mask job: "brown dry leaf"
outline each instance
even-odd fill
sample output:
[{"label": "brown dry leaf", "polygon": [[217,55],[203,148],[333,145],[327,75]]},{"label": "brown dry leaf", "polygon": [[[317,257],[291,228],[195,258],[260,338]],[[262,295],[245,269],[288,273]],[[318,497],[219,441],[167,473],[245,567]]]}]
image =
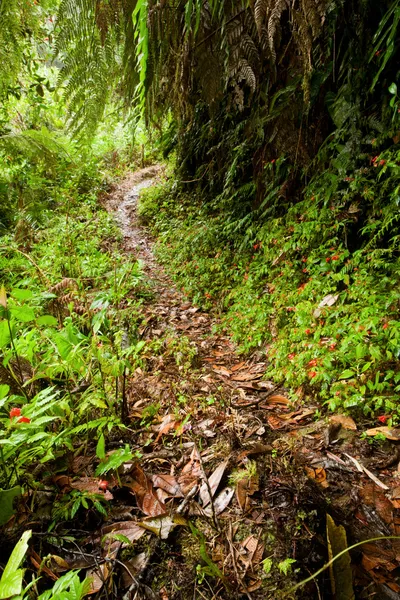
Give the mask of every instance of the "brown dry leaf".
[{"label": "brown dry leaf", "polygon": [[154,486],[155,487],[165,491],[168,495],[176,497],[183,497],[182,491],[179,485],[174,476],[166,474],[156,474],[151,476],[151,479]]},{"label": "brown dry leaf", "polygon": [[165,514],[166,512],[166,507],[158,498],[156,494],[152,483],[150,479],[137,464],[131,473],[133,480],[131,483],[125,483],[124,486],[129,488],[134,492],[138,506],[147,515],[153,517]]},{"label": "brown dry leaf", "polygon": [[272,395],[268,397],[265,401],[265,403],[269,405],[274,404],[286,405],[290,404],[290,400],[284,396],[282,395],[276,394],[278,395]]},{"label": "brown dry leaf", "polygon": [[104,544],[103,555],[108,556],[112,555],[116,551],[123,548],[128,547],[129,544],[115,539],[115,535],[121,535],[128,539],[131,543],[140,539],[145,534],[145,530],[137,523],[133,521],[122,521],[106,526],[101,529],[101,535],[94,542],[100,543],[102,540]]},{"label": "brown dry leaf", "polygon": [[335,414],[337,415],[333,415],[329,418],[329,422],[335,424],[340,424],[344,429],[356,431],[357,430],[357,426],[353,419],[350,417],[345,415],[339,414]]},{"label": "brown dry leaf", "polygon": [[222,376],[226,377],[230,377],[232,373],[230,370],[223,366],[219,366],[215,364],[213,366],[212,364],[213,370],[214,372]]},{"label": "brown dry leaf", "polygon": [[347,429],[350,431],[357,431],[357,426],[355,423],[354,419],[351,418],[346,415],[331,415],[333,416],[329,417],[329,422],[334,424],[335,425],[340,425],[344,428],[342,429]]},{"label": "brown dry leaf", "polygon": [[235,372],[243,368],[246,364],[245,362],[241,362],[231,367],[231,371],[234,372]]},{"label": "brown dry leaf", "polygon": [[123,587],[126,588],[130,587],[134,581],[133,577],[143,571],[148,563],[149,558],[147,552],[142,552],[128,560],[121,561],[126,568],[121,569],[122,583]]},{"label": "brown dry leaf", "polygon": [[87,593],[87,595],[91,595],[96,594],[101,590],[109,575],[109,567],[105,562],[97,567],[91,569],[86,572],[86,577],[91,578],[91,585],[90,589]]},{"label": "brown dry leaf", "polygon": [[241,542],[241,551],[239,555],[240,560],[242,561],[245,567],[245,574],[249,567],[253,570],[253,568],[261,563],[264,550],[264,544],[259,541],[255,536],[249,535],[245,540]]},{"label": "brown dry leaf", "polygon": [[241,373],[233,376],[230,378],[234,381],[253,381],[260,378],[263,375],[247,372],[249,373]]},{"label": "brown dry leaf", "polygon": [[70,480],[69,484],[72,489],[77,489],[77,490],[95,494],[100,494],[104,496],[105,500],[113,500],[113,495],[107,490],[103,490],[99,488],[99,484],[100,480],[98,478],[90,477],[82,477],[78,479],[73,481]]},{"label": "brown dry leaf", "polygon": [[257,454],[261,454],[272,451],[272,446],[260,443],[261,442],[257,442],[250,447],[243,450],[243,451],[238,454],[237,458],[237,462],[241,462],[245,458],[248,456]]},{"label": "brown dry leaf", "polygon": [[182,470],[180,477],[178,479],[178,483],[184,495],[186,495],[198,482],[201,477],[202,473],[200,463],[200,458],[197,449],[193,448],[189,461]]},{"label": "brown dry leaf", "polygon": [[251,580],[246,587],[246,589],[243,588],[244,593],[246,591],[250,593],[255,591],[259,589],[262,585],[262,580],[260,579],[251,579]]},{"label": "brown dry leaf", "polygon": [[168,538],[172,530],[179,525],[184,526],[188,526],[188,524],[185,518],[178,514],[173,515],[165,515],[150,519],[146,519],[139,524],[145,529],[155,534],[159,537],[164,540]]},{"label": "brown dry leaf", "polygon": [[286,426],[286,422],[279,418],[279,417],[271,415],[267,417],[267,421],[269,426],[274,430],[280,429]]},{"label": "brown dry leaf", "polygon": [[366,430],[365,433],[369,436],[374,436],[378,434],[382,434],[388,439],[394,441],[400,441],[400,428],[393,428],[385,426],[381,426],[383,427],[378,427]]},{"label": "brown dry leaf", "polygon": [[[219,515],[221,513],[227,508],[230,503],[235,492],[233,488],[228,487],[223,490],[220,493],[213,502],[215,515]],[[209,517],[213,517],[213,513],[211,505],[204,510],[204,514]]]},{"label": "brown dry leaf", "polygon": [[38,574],[42,572],[46,574],[48,577],[54,581],[58,581],[58,576],[49,569],[44,563],[38,554],[30,547],[29,552],[31,562],[37,570]]},{"label": "brown dry leaf", "polygon": [[158,430],[158,434],[153,444],[157,444],[161,437],[177,427],[179,424],[176,420],[173,414],[167,414],[163,418]]},{"label": "brown dry leaf", "polygon": [[255,493],[259,488],[259,476],[253,476],[251,477],[245,477],[237,482],[235,491],[237,500],[240,507],[245,513],[248,510],[250,502],[249,497]]},{"label": "brown dry leaf", "polygon": [[[227,459],[221,463],[217,467],[208,479],[208,483],[210,488],[212,498],[214,496],[220,483],[225,471],[227,465],[230,460]],[[199,493],[200,499],[203,507],[207,506],[211,500],[209,491],[208,486],[206,482],[204,482],[201,487]]]}]

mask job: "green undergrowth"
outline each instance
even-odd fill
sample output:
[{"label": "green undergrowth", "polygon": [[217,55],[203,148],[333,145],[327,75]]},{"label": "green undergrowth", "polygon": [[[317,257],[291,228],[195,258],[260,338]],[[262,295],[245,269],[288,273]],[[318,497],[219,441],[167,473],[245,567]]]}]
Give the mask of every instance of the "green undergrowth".
[{"label": "green undergrowth", "polygon": [[400,299],[399,218],[400,152],[396,144],[380,152],[377,147],[387,145],[387,135],[385,141],[370,139],[362,156],[347,161],[345,169],[338,160],[308,183],[299,202],[290,206],[282,204],[279,196],[280,174],[286,167],[283,157],[264,167],[271,183],[264,202],[256,209],[245,203],[236,211],[219,197],[213,200],[180,191],[175,184],[168,183],[144,192],[141,200],[140,213],[143,221],[150,224],[157,236],[157,253],[182,288],[195,302],[206,308],[216,308],[222,315],[223,322],[244,353],[257,349],[265,350],[269,365],[267,376],[284,383],[294,391],[301,386],[306,395],[317,396],[331,410],[342,408],[369,415],[380,411],[388,414],[388,422],[397,421],[400,378],[397,367],[400,351],[399,303]]},{"label": "green undergrowth", "polygon": [[[112,430],[122,430],[127,416],[124,382],[130,371],[141,364],[141,354],[144,344],[138,337],[137,324],[141,322],[141,305],[151,292],[144,280],[140,265],[134,258],[121,253],[119,231],[109,214],[98,206],[98,196],[104,187],[102,178],[99,174],[87,181],[87,192],[82,192],[79,176],[71,177],[67,189],[58,189],[58,195],[69,198],[54,212],[48,212],[46,219],[42,218],[26,245],[16,242],[13,234],[3,235],[0,241],[0,490],[24,490],[41,488],[47,475],[66,472],[69,455],[78,456],[94,441],[99,440],[98,458],[105,459],[105,446]],[[53,521],[71,519],[80,508],[91,507],[106,515],[103,496],[75,491],[53,506]],[[122,448],[111,454],[99,470],[99,476],[133,455]],[[12,509],[4,513],[0,508],[0,525],[9,519]]]}]

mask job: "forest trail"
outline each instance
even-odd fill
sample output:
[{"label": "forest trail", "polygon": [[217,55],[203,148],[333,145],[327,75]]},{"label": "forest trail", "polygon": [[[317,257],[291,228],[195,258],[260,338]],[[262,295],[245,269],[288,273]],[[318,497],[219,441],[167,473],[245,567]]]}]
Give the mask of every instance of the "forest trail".
[{"label": "forest trail", "polygon": [[[378,454],[372,452],[367,440],[361,438],[351,417],[336,415],[327,420],[315,420],[317,406],[298,392],[298,400],[290,402],[283,388],[262,379],[267,364],[259,351],[246,358],[237,354],[234,344],[226,335],[218,333],[218,318],[195,307],[173,283],[154,256],[151,235],[138,221],[137,206],[140,191],[153,184],[160,174],[160,166],[141,170],[127,177],[106,200],[107,209],[113,212],[122,232],[125,251],[133,254],[140,260],[154,294],[143,306],[144,319],[138,334],[146,343],[145,368],[139,368],[130,376],[127,388],[129,425],[134,431],[134,445],[142,453],[141,468],[153,482],[147,516],[161,519],[159,501],[170,515],[186,515],[192,523],[191,533],[182,526],[170,537],[170,521],[164,537],[168,544],[153,540],[151,555],[142,563],[137,576],[144,586],[159,579],[159,597],[167,600],[193,598],[278,598],[283,574],[299,579],[286,556],[294,556],[295,566],[304,575],[315,571],[326,559],[326,513],[346,525],[349,542],[398,533],[396,489],[387,485],[391,467],[398,459],[397,449],[392,446]],[[397,553],[397,542],[388,542],[387,557],[379,560],[379,582],[376,573],[376,556],[382,556],[382,549],[372,542],[363,548],[358,578],[371,582],[382,598],[389,598],[397,585],[391,575],[391,566]],[[331,593],[328,575],[298,591],[300,597],[325,597]],[[212,590],[209,585],[209,578],[216,583]]]}]

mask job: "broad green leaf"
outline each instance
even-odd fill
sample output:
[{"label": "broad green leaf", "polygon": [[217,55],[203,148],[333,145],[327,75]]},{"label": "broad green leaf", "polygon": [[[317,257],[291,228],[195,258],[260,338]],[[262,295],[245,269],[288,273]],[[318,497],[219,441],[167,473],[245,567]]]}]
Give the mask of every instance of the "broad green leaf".
[{"label": "broad green leaf", "polygon": [[5,398],[8,394],[10,390],[10,388],[8,385],[4,384],[2,385],[0,385],[0,399],[1,399]]},{"label": "broad green leaf", "polygon": [[58,325],[58,321],[54,316],[50,315],[44,315],[37,318],[36,323],[39,325],[57,326]]},{"label": "broad green leaf", "polygon": [[7,490],[0,490],[0,526],[4,525],[11,517],[15,512],[13,504],[15,498],[21,495],[21,490],[22,492],[20,485],[15,487]]},{"label": "broad green leaf", "polygon": [[30,290],[17,288],[14,288],[11,293],[10,295],[14,298],[21,301],[26,300],[28,300],[32,298],[33,294]]},{"label": "broad green leaf", "polygon": [[28,548],[28,541],[32,534],[32,530],[28,530],[23,533],[21,538],[16,545],[11,555],[3,572],[0,582],[0,599],[4,599],[21,593],[22,589],[23,570],[18,568],[24,558]]},{"label": "broad green leaf", "polygon": [[101,434],[98,441],[96,449],[96,454],[99,459],[104,459],[105,457],[105,440],[104,435],[102,432]]},{"label": "broad green leaf", "polygon": [[9,309],[11,314],[18,320],[22,322],[30,322],[34,320],[35,320],[35,314],[34,310],[30,307],[23,305],[25,306],[14,306]]},{"label": "broad green leaf", "polygon": [[2,320],[1,322],[0,320],[0,348],[4,348],[6,346],[10,343],[10,333],[8,323],[6,320]]},{"label": "broad green leaf", "polygon": [[355,374],[353,370],[349,369],[343,371],[339,378],[340,379],[347,379],[353,377],[354,377]]}]

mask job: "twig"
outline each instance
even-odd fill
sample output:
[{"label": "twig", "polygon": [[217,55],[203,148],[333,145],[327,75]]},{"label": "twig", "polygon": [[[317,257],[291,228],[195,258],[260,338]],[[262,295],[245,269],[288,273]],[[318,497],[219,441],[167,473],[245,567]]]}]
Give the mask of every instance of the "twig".
[{"label": "twig", "polygon": [[182,514],[186,507],[194,496],[197,494],[199,488],[200,487],[196,484],[188,493],[184,499],[181,503],[176,511],[177,514]]}]

